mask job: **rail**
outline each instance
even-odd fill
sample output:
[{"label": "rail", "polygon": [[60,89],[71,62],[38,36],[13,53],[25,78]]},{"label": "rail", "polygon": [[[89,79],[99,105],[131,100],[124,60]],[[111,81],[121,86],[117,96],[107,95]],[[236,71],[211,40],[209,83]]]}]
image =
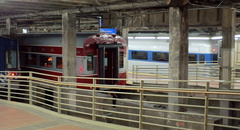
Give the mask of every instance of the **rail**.
[{"label": "rail", "polygon": [[[219,70],[220,66],[216,63],[205,63],[203,64],[189,64],[188,67],[188,73],[189,79],[209,79],[209,77],[212,79],[218,79],[219,75]],[[169,70],[168,65],[164,65],[165,64],[161,65],[132,65],[132,78],[137,78],[143,74],[148,74],[156,77],[154,78],[156,79],[163,78],[168,79],[168,73],[169,75],[168,68]]]},{"label": "rail", "polygon": [[[102,122],[126,126],[138,129],[176,129],[191,130],[196,129],[203,130],[226,129],[224,128],[235,129],[239,129],[240,116],[240,91],[236,89],[231,89],[223,90],[217,85],[224,85],[235,84],[239,85],[240,81],[234,81],[230,82],[215,80],[188,80],[184,81],[161,79],[162,80],[151,79],[139,80],[139,84],[129,85],[124,86],[122,85],[99,84],[99,80],[115,80],[117,81],[126,79],[115,79],[87,78],[93,82],[89,83],[75,83],[82,77],[68,77],[56,76],[32,72],[17,72],[18,76],[11,76],[11,72],[1,72],[6,75],[0,75],[1,80],[0,87],[0,98],[4,100],[21,102],[44,108],[57,113],[68,115],[74,118],[82,118]],[[147,82],[183,83],[186,84],[185,88],[169,88],[165,85],[152,85]],[[191,84],[197,82],[202,85],[201,87],[193,85]],[[128,79],[126,80],[137,80],[135,79]],[[44,79],[47,75],[48,79]]]}]

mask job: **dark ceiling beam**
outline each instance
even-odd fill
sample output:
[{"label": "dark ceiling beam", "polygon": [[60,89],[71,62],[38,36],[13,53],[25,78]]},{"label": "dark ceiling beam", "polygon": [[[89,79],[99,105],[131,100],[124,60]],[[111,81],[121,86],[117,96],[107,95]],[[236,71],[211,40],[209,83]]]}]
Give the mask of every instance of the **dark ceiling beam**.
[{"label": "dark ceiling beam", "polygon": [[15,3],[9,2],[7,2],[3,4],[0,4],[1,7],[13,8],[17,8],[13,10],[22,9],[28,9],[43,10],[53,10],[57,8],[60,9],[64,9],[68,8],[64,6],[50,5],[35,4],[31,4],[18,2],[13,2]]},{"label": "dark ceiling beam", "polygon": [[17,15],[1,16],[0,19],[15,18],[20,18],[33,17],[37,16],[54,15],[61,15],[63,13],[67,13],[65,12],[72,13],[82,13],[99,12],[104,12],[112,10],[119,10],[130,9],[143,8],[160,7],[166,7],[167,5],[165,0],[163,1],[153,1],[149,2],[135,3],[117,4],[113,5],[99,6],[90,7],[86,7],[75,9],[68,9],[56,11],[50,11],[44,12],[30,13]]},{"label": "dark ceiling beam", "polygon": [[[35,4],[33,3],[39,4],[52,5],[67,6],[72,7],[76,7],[76,3],[69,3],[70,0],[63,2],[62,2],[59,0],[46,0],[48,1],[44,0],[23,0],[25,1],[21,0],[9,0],[7,1],[12,3],[13,2],[23,3],[30,4]],[[84,2],[78,4],[87,4],[86,2],[82,3]]]},{"label": "dark ceiling beam", "polygon": [[172,7],[176,7],[183,6],[183,5],[188,3],[188,1],[186,0],[166,0],[168,5]]}]

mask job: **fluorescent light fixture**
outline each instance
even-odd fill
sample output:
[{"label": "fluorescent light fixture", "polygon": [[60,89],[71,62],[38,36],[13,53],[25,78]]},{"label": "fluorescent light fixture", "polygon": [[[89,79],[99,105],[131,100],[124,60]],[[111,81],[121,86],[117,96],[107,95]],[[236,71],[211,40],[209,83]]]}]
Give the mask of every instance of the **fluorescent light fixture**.
[{"label": "fluorescent light fixture", "polygon": [[[211,40],[209,39],[214,40],[222,40],[223,37],[221,36],[217,36],[213,37],[190,37],[187,39],[192,40]],[[147,40],[150,39],[148,40],[153,39],[157,39],[168,40],[171,38],[167,37],[128,37],[128,39],[145,39]],[[238,38],[240,38],[240,35],[235,35],[235,39]]]},{"label": "fluorescent light fixture", "polygon": [[23,34],[24,33],[28,33],[28,29],[22,29]]},{"label": "fluorescent light fixture", "polygon": [[164,39],[168,40],[170,38],[168,37],[157,37],[157,39]]},{"label": "fluorescent light fixture", "polygon": [[235,35],[235,38],[240,38],[240,35]]},{"label": "fluorescent light fixture", "polygon": [[194,40],[209,40],[211,38],[207,37],[190,37],[187,39]]},{"label": "fluorescent light fixture", "polygon": [[214,37],[211,37],[212,40],[221,40],[222,38],[222,36],[218,36]]},{"label": "fluorescent light fixture", "polygon": [[156,39],[156,37],[135,37],[135,39]]}]

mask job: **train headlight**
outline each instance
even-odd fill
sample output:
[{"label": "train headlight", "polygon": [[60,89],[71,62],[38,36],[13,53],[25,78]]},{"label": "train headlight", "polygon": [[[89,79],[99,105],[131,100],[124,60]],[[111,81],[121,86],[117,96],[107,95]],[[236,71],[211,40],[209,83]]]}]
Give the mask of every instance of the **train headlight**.
[{"label": "train headlight", "polygon": [[213,48],[212,51],[215,52],[216,52],[216,48]]},{"label": "train headlight", "polygon": [[10,72],[10,76],[16,76],[16,73],[12,72],[11,74]]}]

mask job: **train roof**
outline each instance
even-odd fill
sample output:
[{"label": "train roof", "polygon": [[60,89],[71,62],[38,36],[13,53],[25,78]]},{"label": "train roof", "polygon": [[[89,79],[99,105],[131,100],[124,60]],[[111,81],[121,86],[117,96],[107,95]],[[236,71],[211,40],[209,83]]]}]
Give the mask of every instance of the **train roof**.
[{"label": "train roof", "polygon": [[[16,35],[21,36],[27,36],[31,35],[35,36],[36,34],[36,36],[41,35],[62,35],[62,33],[19,33]],[[77,35],[86,34],[91,35],[99,33],[100,32],[78,32],[76,33]]]},{"label": "train roof", "polygon": [[[5,44],[9,44],[9,42],[14,43],[16,43],[16,41],[7,37],[1,36],[0,37],[0,44],[6,45]],[[7,42],[8,43],[6,43],[6,42]]]},{"label": "train roof", "polygon": [[0,39],[4,39],[9,40],[15,41],[14,40],[7,37],[1,36],[0,35]]},{"label": "train roof", "polygon": [[97,33],[97,34],[89,36],[84,42],[84,46],[86,47],[91,45],[89,44],[116,44],[120,43],[123,45],[121,46],[126,46],[127,43],[126,43],[125,39],[120,36],[115,34],[105,33]]}]

